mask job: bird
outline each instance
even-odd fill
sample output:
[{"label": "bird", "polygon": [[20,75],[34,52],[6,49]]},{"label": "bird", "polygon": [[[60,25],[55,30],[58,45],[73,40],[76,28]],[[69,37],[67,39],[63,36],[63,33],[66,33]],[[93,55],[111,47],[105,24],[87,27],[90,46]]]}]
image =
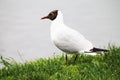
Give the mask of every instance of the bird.
[{"label": "bird", "polygon": [[66,53],[66,57],[65,55],[66,60],[66,64],[68,64],[68,58],[67,54],[74,54],[76,55],[74,60],[73,62],[74,64],[77,58],[80,53],[84,53],[88,54],[89,53],[94,53],[94,51],[96,55],[97,53],[95,52],[108,52],[108,50],[107,49],[103,49],[94,47],[92,43],[83,36],[82,34],[75,30],[71,28],[64,24],[63,17],[63,13],[59,10],[52,10],[48,15],[41,18],[41,20],[46,19],[48,19],[52,21],[51,23],[50,32],[51,40],[55,45],[58,48],[62,51]]}]

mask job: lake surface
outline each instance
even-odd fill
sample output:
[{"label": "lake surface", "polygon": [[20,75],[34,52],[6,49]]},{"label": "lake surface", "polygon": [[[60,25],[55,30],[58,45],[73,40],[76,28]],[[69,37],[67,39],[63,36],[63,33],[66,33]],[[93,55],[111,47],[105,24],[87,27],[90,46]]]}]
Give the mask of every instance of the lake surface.
[{"label": "lake surface", "polygon": [[40,20],[40,18],[46,15],[52,10],[57,9],[62,11],[64,16],[64,23],[72,28],[77,30],[93,43],[94,46],[102,48],[107,47],[108,43],[111,43],[119,46],[120,44],[120,1],[118,0],[89,0],[91,1],[85,0],[74,0],[76,1],[70,0],[65,0],[67,1],[59,0],[9,0],[1,0],[0,3],[0,55],[4,56],[5,57],[10,57],[14,58],[17,62],[22,62],[22,58],[26,61],[33,60],[39,58],[47,58],[53,56],[53,52],[57,54],[62,52],[56,48],[53,44],[50,39],[50,25],[51,21],[47,20]]}]

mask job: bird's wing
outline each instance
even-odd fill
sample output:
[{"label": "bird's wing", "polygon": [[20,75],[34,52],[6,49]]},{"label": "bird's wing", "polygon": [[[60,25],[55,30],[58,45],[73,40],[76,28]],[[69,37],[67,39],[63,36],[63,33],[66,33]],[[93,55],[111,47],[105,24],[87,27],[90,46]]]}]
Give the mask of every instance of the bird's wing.
[{"label": "bird's wing", "polygon": [[60,49],[64,51],[73,52],[77,52],[85,50],[89,50],[93,48],[92,43],[90,42],[86,39],[85,39],[83,35],[82,35],[78,32],[72,29],[68,28],[66,29],[64,29],[64,34],[63,32],[59,33],[59,34],[56,41],[54,42],[56,46]]}]

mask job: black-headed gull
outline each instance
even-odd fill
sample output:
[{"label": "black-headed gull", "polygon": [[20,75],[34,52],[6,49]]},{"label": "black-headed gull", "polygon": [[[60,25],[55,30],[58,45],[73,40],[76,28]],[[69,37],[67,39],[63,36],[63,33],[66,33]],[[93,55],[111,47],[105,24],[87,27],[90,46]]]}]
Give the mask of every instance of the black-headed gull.
[{"label": "black-headed gull", "polygon": [[[51,39],[55,45],[57,47],[61,50],[65,52],[66,52],[66,63],[68,62],[67,59],[67,53],[72,53],[76,54],[76,56],[74,61],[75,63],[75,59],[76,60],[79,53],[83,53],[87,54],[91,53],[92,56],[92,52],[96,52],[101,51],[104,52],[109,51],[105,49],[101,49],[93,47],[92,43],[89,41],[81,34],[77,31],[71,28],[70,28],[64,24],[63,19],[63,15],[61,11],[57,10],[54,10],[52,11],[46,16],[40,19],[50,19],[52,21],[51,28]],[[94,53],[96,54],[98,53]]]}]

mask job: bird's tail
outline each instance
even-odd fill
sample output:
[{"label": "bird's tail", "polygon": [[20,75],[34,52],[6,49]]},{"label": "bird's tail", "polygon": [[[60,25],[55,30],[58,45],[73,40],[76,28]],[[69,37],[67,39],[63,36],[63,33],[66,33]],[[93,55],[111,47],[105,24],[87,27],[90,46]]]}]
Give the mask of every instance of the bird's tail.
[{"label": "bird's tail", "polygon": [[110,50],[105,49],[95,48],[95,47],[89,51],[94,52],[108,52]]}]

